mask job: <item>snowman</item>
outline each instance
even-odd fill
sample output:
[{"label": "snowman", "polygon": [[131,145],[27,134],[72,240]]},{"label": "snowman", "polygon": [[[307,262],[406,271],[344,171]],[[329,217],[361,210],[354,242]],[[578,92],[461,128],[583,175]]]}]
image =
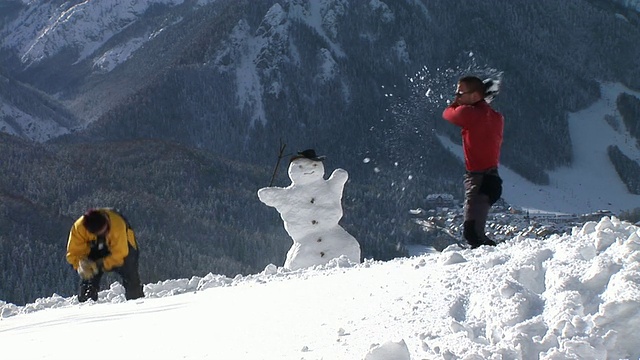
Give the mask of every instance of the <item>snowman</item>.
[{"label": "snowman", "polygon": [[292,183],[287,187],[266,187],[258,190],[258,198],[265,204],[276,209],[280,213],[285,229],[294,241],[287,255],[284,267],[293,270],[327,263],[332,259],[345,255],[351,262],[360,263],[360,246],[356,239],[338,224],[343,215],[341,203],[343,189],[348,177],[347,171],[340,169],[334,170],[329,179],[324,180],[324,156],[317,156],[314,149],[308,149],[291,158],[288,173]]}]

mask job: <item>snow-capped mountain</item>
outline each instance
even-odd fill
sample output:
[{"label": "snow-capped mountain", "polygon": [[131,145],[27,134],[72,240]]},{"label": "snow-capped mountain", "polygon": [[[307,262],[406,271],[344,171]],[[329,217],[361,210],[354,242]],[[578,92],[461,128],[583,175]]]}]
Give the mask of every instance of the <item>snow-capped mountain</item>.
[{"label": "snow-capped mountain", "polygon": [[58,54],[65,48],[71,46],[78,51],[77,57],[74,63],[80,62],[97,51],[104,43],[117,34],[140,19],[151,6],[160,4],[174,6],[183,2],[182,0],[159,0],[139,1],[127,0],[112,2],[87,1],[65,2],[60,4],[56,2],[43,3],[39,2],[27,3],[30,5],[19,18],[8,24],[12,30],[4,40],[2,46],[16,49],[22,64],[27,67]]},{"label": "snow-capped mountain", "polygon": [[[183,4],[183,0],[165,0],[133,1],[108,2],[90,1],[43,2],[37,1],[24,2],[22,9],[14,19],[6,23],[0,47],[9,51],[16,60],[9,71],[15,75],[37,72],[35,81],[36,85],[63,102],[69,99],[65,96],[78,78],[109,73],[117,66],[127,61],[134,52],[165,29],[166,23],[147,25],[143,24],[157,12],[167,12],[179,5]],[[73,103],[66,103],[85,125],[96,119],[95,111],[83,112],[73,108]],[[59,72],[59,79],[40,79],[43,69],[52,66],[56,68],[52,72]],[[39,140],[51,139],[51,134],[44,134],[34,131],[29,138]],[[96,96],[94,104],[85,106],[93,109],[98,108],[102,110],[107,108],[99,104]],[[69,128],[64,131],[52,132],[58,136],[75,129]],[[179,15],[166,21],[179,22]],[[42,127],[41,132],[46,132],[48,127]],[[9,112],[5,111],[5,118],[9,118]]]},{"label": "snow-capped mountain", "polygon": [[[5,29],[6,35],[0,44],[5,48],[14,49],[19,57],[22,64],[26,67],[56,55],[70,46],[77,50],[76,63],[90,56],[98,59],[95,64],[107,71],[127,59],[129,55],[159,32],[165,27],[156,28],[146,36],[130,39],[99,54],[99,50],[105,43],[128,27],[142,20],[150,8],[165,6],[171,8],[188,3],[190,8],[194,10],[216,0],[200,0],[196,2],[181,0],[120,0],[111,2],[89,1],[59,1],[47,2],[23,0],[19,2],[14,0],[15,3],[21,3],[26,7],[17,18],[7,24]],[[294,20],[304,22],[327,40],[336,52],[340,52],[340,45],[330,41],[336,38],[338,29],[338,17],[343,16],[350,1],[323,1],[319,2],[287,1],[291,7],[289,13]],[[380,13],[380,20],[389,23],[395,20],[394,12],[384,2],[378,0],[369,2],[371,9]],[[640,11],[640,0],[609,0],[635,11]],[[282,15],[282,6],[278,4],[265,15],[265,20]],[[428,11],[424,5],[416,3],[428,17]]]},{"label": "snow-capped mountain", "polygon": [[[640,136],[633,120],[640,87],[640,29],[636,10],[610,1],[482,1],[467,9],[452,1],[265,0],[31,1],[0,1],[0,124],[2,153],[0,187],[0,213],[21,215],[0,217],[0,239],[32,239],[63,243],[68,223],[89,205],[121,206],[141,219],[144,235],[175,251],[190,273],[166,274],[159,269],[148,270],[161,278],[191,275],[205,262],[220,259],[229,272],[263,267],[254,253],[276,255],[265,237],[278,237],[268,231],[248,234],[273,220],[257,203],[255,192],[273,173],[275,185],[287,179],[280,162],[296,151],[313,148],[327,157],[327,167],[348,169],[351,178],[345,190],[345,225],[364,241],[363,255],[374,258],[396,257],[412,228],[406,225],[408,210],[422,206],[428,194],[445,192],[461,197],[462,162],[456,157],[460,131],[440,119],[459,75],[501,76],[501,93],[492,104],[506,116],[502,161],[505,172],[525,186],[511,188],[521,207],[539,205],[564,183],[560,195],[572,196],[559,173],[594,169],[576,139],[589,139],[587,129],[606,127],[608,145],[618,149],[618,163],[638,165],[638,149],[632,145]],[[632,188],[637,166],[613,167],[614,157],[598,146],[597,164],[606,164],[604,179],[616,178],[615,185],[596,186],[598,173],[586,182],[602,201],[588,202],[589,191],[567,202],[567,208],[585,213],[601,209],[602,202]],[[6,254],[50,254],[50,245],[17,251],[25,242],[0,241]],[[185,250],[172,244],[183,232],[193,233]],[[176,218],[186,225],[205,214],[207,220],[189,227],[169,226]],[[612,97],[604,83],[622,89]],[[377,225],[357,235],[362,223]],[[52,220],[44,221],[29,214],[34,212]],[[279,159],[278,145],[287,145]],[[195,262],[194,253],[207,259]],[[592,126],[581,126],[580,118]]]},{"label": "snow-capped mountain", "polygon": [[[201,75],[195,76],[208,82],[183,91],[199,92],[205,97],[222,94],[226,109],[211,110],[204,99],[195,101],[192,97],[178,100],[174,106],[183,106],[176,115],[180,117],[197,117],[195,127],[219,117],[236,118],[243,124],[235,129],[237,141],[260,140],[253,130],[256,123],[268,127],[281,121],[273,131],[281,131],[281,127],[301,126],[310,131],[302,116],[309,113],[309,105],[323,109],[316,97],[323,96],[342,113],[348,109],[356,115],[366,103],[354,97],[354,93],[363,92],[376,103],[388,95],[379,90],[381,86],[406,82],[407,74],[423,67],[448,67],[455,72],[431,85],[441,97],[464,66],[480,71],[485,66],[462,61],[451,67],[450,61],[472,49],[476,55],[473,62],[482,61],[493,67],[509,66],[492,54],[491,45],[483,49],[472,41],[460,48],[442,51],[436,41],[450,30],[438,27],[453,25],[440,17],[450,11],[445,3],[423,4],[414,0],[392,4],[379,1],[362,3],[345,0],[315,1],[295,0],[263,2],[257,5],[246,2],[216,1],[152,0],[144,1],[123,0],[112,2],[86,1],[10,1],[20,9],[4,26],[0,47],[8,54],[3,61],[6,75],[43,91],[59,101],[85,126],[100,119],[108,121],[111,115],[122,116],[123,106],[141,107],[138,103],[153,86],[168,87],[165,77],[185,76],[173,74],[177,65],[188,65]],[[21,109],[3,107],[4,131],[41,141],[67,133],[79,127],[57,128],[51,125],[31,126],[30,132],[10,123],[24,123],[28,118]],[[576,9],[584,12],[585,22],[606,20],[613,22],[613,33],[622,26],[613,14],[593,13],[587,1]],[[576,106],[583,107],[598,99],[591,84],[586,94],[567,95],[565,112]],[[519,12],[498,1],[487,5],[488,17],[501,17],[500,11]],[[541,170],[570,162],[570,154],[562,149],[549,165],[540,164]],[[220,138],[191,138],[196,143],[213,143],[212,148],[219,151]],[[373,67],[354,78],[362,61]],[[502,27],[518,27],[507,15]],[[548,132],[565,133],[561,125],[558,129],[542,130],[541,137]],[[395,96],[401,96],[413,90],[404,85]],[[543,1],[538,8],[557,7],[555,3]],[[555,13],[552,9],[543,13],[553,22]],[[637,2],[624,1],[623,5],[633,10]],[[506,73],[507,81],[518,81],[517,76]],[[371,127],[371,120],[356,124],[365,127]],[[361,85],[373,82],[374,86],[364,90]],[[379,117],[386,115],[372,112],[366,116]],[[252,12],[237,11],[250,5]],[[293,93],[305,95],[300,99],[293,99]],[[617,79],[586,78],[580,81]],[[435,46],[427,47],[422,44],[425,40]],[[324,96],[317,85],[329,92]],[[192,84],[176,84],[183,89]],[[284,115],[290,119],[274,119]],[[304,88],[301,81],[312,86]],[[537,141],[529,140],[534,148]],[[39,123],[37,116],[31,124]],[[542,116],[559,116],[553,113]],[[485,9],[479,8],[479,16]]]}]

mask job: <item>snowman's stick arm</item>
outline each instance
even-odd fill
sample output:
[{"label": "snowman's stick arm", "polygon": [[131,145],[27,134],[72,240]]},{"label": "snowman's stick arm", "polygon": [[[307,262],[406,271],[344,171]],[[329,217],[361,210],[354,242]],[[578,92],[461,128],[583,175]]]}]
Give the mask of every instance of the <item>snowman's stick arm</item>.
[{"label": "snowman's stick arm", "polygon": [[286,144],[283,144],[282,139],[280,139],[280,145],[278,159],[275,167],[270,181],[269,186],[270,187],[272,186],[273,182],[278,170],[281,159],[285,156],[283,154],[286,147]]}]

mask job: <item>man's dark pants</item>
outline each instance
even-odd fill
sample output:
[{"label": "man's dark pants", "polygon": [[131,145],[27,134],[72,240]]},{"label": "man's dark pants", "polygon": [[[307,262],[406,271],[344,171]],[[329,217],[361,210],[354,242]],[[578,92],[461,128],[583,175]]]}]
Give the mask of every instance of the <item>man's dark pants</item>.
[{"label": "man's dark pants", "polygon": [[[124,259],[123,265],[112,269],[115,272],[122,278],[122,284],[125,289],[125,298],[128,300],[144,297],[143,287],[140,280],[138,268],[139,266],[139,251],[135,249],[129,243],[129,253]],[[84,302],[89,299],[97,301],[100,283],[103,273],[101,268],[98,273],[91,279],[81,281],[78,298],[79,302]],[[96,261],[96,259],[91,260]]]},{"label": "man's dark pants", "polygon": [[502,181],[498,174],[497,169],[493,169],[483,172],[467,172],[464,177],[465,196],[464,213],[463,236],[472,249],[484,245],[495,245],[495,242],[487,237],[485,233],[485,228],[486,222],[490,208],[500,197],[502,193]]}]

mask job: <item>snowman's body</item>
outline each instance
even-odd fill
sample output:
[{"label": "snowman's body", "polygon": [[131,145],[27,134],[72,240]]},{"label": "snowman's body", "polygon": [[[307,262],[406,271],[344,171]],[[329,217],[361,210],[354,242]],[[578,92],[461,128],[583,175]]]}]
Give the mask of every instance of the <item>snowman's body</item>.
[{"label": "snowman's body", "polygon": [[338,224],[343,215],[341,203],[343,189],[349,175],[344,169],[336,169],[328,179],[324,179],[324,167],[322,162],[303,158],[293,159],[289,167],[289,176],[292,181],[291,185],[285,188],[275,187],[262,188],[258,192],[259,199],[267,205],[276,208],[284,222],[285,229],[293,240],[293,244],[287,255],[284,267],[290,269],[296,269],[324,264],[332,259],[345,255],[351,262],[360,263],[360,248],[357,240]]}]

